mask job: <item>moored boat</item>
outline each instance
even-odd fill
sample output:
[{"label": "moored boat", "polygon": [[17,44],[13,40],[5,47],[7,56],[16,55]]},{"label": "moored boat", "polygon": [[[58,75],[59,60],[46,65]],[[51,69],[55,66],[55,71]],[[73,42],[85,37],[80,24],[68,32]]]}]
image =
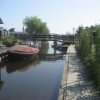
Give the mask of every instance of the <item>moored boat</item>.
[{"label": "moored boat", "polygon": [[39,51],[39,49],[37,48],[32,47],[25,45],[16,45],[12,47],[7,51],[8,55],[8,60],[18,60],[22,59],[20,60],[25,59],[30,59],[28,58],[36,56]]}]

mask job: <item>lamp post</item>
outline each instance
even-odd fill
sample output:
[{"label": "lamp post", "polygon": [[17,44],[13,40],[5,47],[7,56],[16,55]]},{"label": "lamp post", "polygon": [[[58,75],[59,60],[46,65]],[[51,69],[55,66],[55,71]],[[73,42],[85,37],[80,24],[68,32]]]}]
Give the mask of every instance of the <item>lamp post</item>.
[{"label": "lamp post", "polygon": [[74,28],[73,29],[73,44],[75,40]]},{"label": "lamp post", "polygon": [[[2,35],[2,31],[3,27],[0,27],[0,38]],[[0,19],[0,24],[3,24],[3,22],[1,18]]]}]

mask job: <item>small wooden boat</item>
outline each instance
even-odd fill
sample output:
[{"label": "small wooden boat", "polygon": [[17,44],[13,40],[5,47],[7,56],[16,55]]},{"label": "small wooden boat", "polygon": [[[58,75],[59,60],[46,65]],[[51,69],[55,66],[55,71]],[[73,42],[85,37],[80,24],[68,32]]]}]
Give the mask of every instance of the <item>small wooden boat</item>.
[{"label": "small wooden boat", "polygon": [[16,60],[29,59],[31,57],[32,57],[36,56],[39,51],[39,49],[38,48],[34,48],[26,45],[16,45],[12,47],[7,51],[8,55],[8,60]]}]

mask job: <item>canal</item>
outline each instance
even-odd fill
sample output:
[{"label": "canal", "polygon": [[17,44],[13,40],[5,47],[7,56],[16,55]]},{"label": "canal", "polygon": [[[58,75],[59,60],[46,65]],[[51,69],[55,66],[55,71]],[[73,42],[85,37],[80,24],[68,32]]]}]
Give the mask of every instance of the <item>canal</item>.
[{"label": "canal", "polygon": [[53,42],[48,42],[50,43],[42,43],[42,45],[40,49],[40,51],[38,55],[35,59],[26,60],[22,61],[11,62],[7,62],[0,65],[0,100],[57,100],[59,91],[62,74],[63,72],[64,64],[65,52],[63,56],[63,52],[55,50],[51,47],[51,46]]}]

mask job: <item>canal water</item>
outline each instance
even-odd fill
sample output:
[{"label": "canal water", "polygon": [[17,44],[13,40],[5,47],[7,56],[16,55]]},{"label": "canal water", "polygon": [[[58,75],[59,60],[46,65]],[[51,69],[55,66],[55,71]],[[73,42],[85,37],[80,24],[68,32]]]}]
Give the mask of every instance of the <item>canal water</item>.
[{"label": "canal water", "polygon": [[63,53],[62,52],[55,50],[51,47],[51,46],[53,42],[48,42],[50,43],[42,43],[42,45],[40,49],[40,51],[38,55],[35,59],[26,60],[22,61],[11,62],[7,62],[0,65],[0,100],[57,100],[60,86],[61,79],[63,71],[64,65],[64,55],[59,55]]}]

